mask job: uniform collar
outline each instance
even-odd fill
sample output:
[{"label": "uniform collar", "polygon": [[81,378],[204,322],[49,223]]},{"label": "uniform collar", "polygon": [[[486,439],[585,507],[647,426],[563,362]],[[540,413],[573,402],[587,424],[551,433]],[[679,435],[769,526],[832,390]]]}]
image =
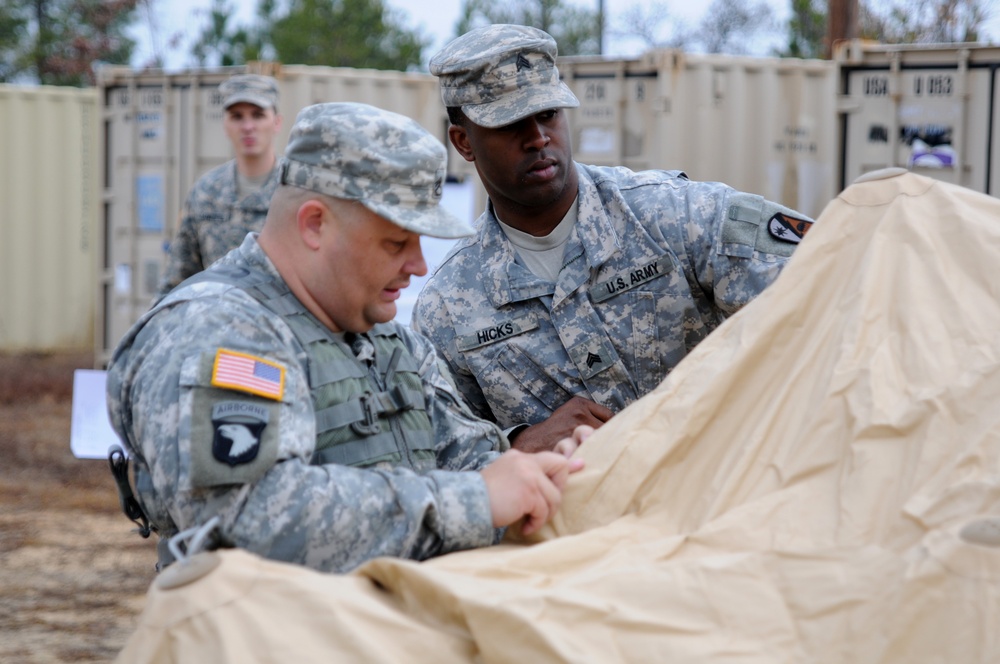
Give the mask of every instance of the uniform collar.
[{"label": "uniform collar", "polygon": [[238,250],[247,264],[252,268],[268,274],[283,281],[279,272],[258,242],[259,232],[251,232],[245,237]]},{"label": "uniform collar", "polygon": [[588,281],[591,271],[604,263],[620,249],[621,237],[604,207],[597,188],[586,169],[574,162],[578,173],[577,222],[566,246],[563,268],[555,285],[540,279],[515,261],[515,249],[501,229],[490,203],[480,219],[479,242],[484,260],[483,288],[493,307],[497,308],[515,301],[521,301],[552,294],[556,304]]}]

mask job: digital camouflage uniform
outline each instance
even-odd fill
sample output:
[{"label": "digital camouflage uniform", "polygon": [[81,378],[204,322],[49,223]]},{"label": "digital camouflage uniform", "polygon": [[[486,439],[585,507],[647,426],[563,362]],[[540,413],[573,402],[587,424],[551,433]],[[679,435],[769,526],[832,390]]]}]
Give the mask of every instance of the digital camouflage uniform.
[{"label": "digital camouflage uniform", "polygon": [[178,231],[171,243],[168,261],[159,289],[162,296],[186,278],[201,271],[242,243],[247,233],[259,231],[263,225],[270,201],[277,184],[277,164],[260,189],[240,199],[237,194],[236,162],[233,160],[212,169],[199,178],[189,193],[184,205],[184,211]]},{"label": "digital camouflage uniform", "polygon": [[[538,277],[524,266],[489,206],[477,222],[477,236],[459,242],[425,284],[414,310],[412,328],[429,337],[449,365],[460,391],[476,414],[507,428],[542,422],[573,396],[582,396],[617,412],[654,388],[710,332],[772,282],[812,221],[792,210],[720,183],[692,182],[680,171],[633,172],[627,169],[575,165],[579,177],[576,224],[570,236],[555,283]],[[558,77],[555,41],[543,31],[524,26],[492,25],[461,36],[430,61],[431,72],[440,77],[444,105],[460,107],[470,120],[486,127],[500,127],[544,110],[577,106],[578,101]]]},{"label": "digital camouflage uniform", "polygon": [[[472,416],[461,401],[428,340],[391,321],[356,337],[376,342],[355,357],[344,336],[321,325],[291,293],[253,235],[213,267],[192,278],[161,300],[129,331],[116,350],[108,370],[108,406],[112,424],[135,462],[135,485],[145,513],[163,540],[219,516],[218,543],[326,571],[346,571],[376,556],[391,555],[416,559],[493,543],[496,539],[486,487],[479,473],[457,471],[480,470],[508,446],[497,426]],[[370,107],[353,104],[321,104],[301,111],[281,168],[284,183],[361,200],[368,207],[391,210],[387,218],[400,225],[450,237],[468,233],[468,227],[440,210],[440,179],[444,174],[444,148],[411,120]],[[423,409],[431,426],[432,457],[415,458],[403,445],[387,456],[384,446],[352,459],[357,467],[317,462],[330,456],[315,453],[324,415],[356,397],[358,380],[377,396],[386,396],[387,373],[408,372],[418,391],[405,397]],[[380,427],[355,427],[358,438],[416,428],[391,411]],[[348,132],[360,145],[333,144]],[[268,307],[253,291],[277,295]],[[403,145],[408,153],[387,167],[387,156],[397,155]],[[403,348],[389,360],[381,349]],[[324,344],[335,352],[319,363]],[[400,186],[400,173],[410,181]]]},{"label": "digital camouflage uniform", "polygon": [[578,220],[565,251],[562,269],[555,283],[537,277],[519,262],[515,251],[490,209],[477,222],[477,236],[459,242],[426,283],[414,308],[413,329],[429,337],[451,369],[460,391],[477,415],[494,420],[502,427],[539,423],[574,395],[584,396],[616,412],[653,389],[680,360],[728,316],[743,306],[775,279],[796,244],[774,237],[767,228],[774,215],[800,215],[757,196],[742,193],[720,183],[690,182],[681,172],[651,171],[635,173],[623,168],[601,168],[579,165]]},{"label": "digital camouflage uniform", "polygon": [[[259,231],[263,225],[276,184],[277,162],[259,190],[240,197],[238,193],[237,169],[236,160],[231,160],[206,172],[195,182],[184,203],[180,224],[172,241],[165,271],[158,288],[158,294],[162,296],[186,278],[201,271],[242,243],[247,233]],[[219,86],[224,110],[241,101],[277,111],[278,89],[275,79],[261,75],[247,74],[230,77]]]}]

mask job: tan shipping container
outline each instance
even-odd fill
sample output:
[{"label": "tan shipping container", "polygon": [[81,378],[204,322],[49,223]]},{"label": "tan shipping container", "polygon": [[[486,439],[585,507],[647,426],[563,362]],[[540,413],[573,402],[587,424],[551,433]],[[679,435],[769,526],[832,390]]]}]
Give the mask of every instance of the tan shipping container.
[{"label": "tan shipping container", "polygon": [[97,219],[100,202],[99,108],[97,90],[44,86],[0,85],[0,276],[0,351],[13,352],[92,349],[94,341],[95,309],[93,282],[97,242]]},{"label": "tan shipping container", "polygon": [[653,50],[634,60],[571,57],[559,59],[561,74],[582,104],[570,113],[576,159],[583,163],[626,166],[634,169],[682,169],[693,180],[724,182],[740,190],[756,193],[815,217],[835,195],[834,150],[836,143],[834,98],[836,69],[830,61],[692,54],[676,50]]},{"label": "tan shipping container", "polygon": [[835,55],[840,71],[837,104],[842,126],[840,187],[867,172],[888,167],[903,167],[926,176],[956,184],[995,196],[1000,194],[1000,171],[993,162],[993,156],[1000,153],[998,70],[1000,66],[1000,47],[977,44],[915,45],[883,45],[854,41],[844,45]]},{"label": "tan shipping container", "polygon": [[136,72],[127,68],[103,68],[98,83],[103,111],[105,174],[103,223],[104,251],[99,263],[99,333],[95,341],[97,364],[106,363],[120,338],[152,302],[188,189],[203,172],[232,158],[232,149],[222,130],[222,104],[217,85],[233,74],[249,71],[271,74],[279,81],[282,128],[275,148],[282,153],[297,112],[306,106],[320,102],[345,101],[368,103],[412,117],[442,141],[446,141],[446,114],[439,101],[436,78],[428,74],[309,66],[267,67],[265,62],[245,67],[167,73],[159,71]]}]

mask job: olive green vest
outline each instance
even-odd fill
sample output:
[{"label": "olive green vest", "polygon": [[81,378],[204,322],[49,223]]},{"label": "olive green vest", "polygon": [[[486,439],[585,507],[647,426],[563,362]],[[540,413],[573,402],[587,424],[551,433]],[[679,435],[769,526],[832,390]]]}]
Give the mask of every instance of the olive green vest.
[{"label": "olive green vest", "polygon": [[285,283],[269,275],[257,272],[248,275],[244,268],[218,268],[195,275],[185,282],[210,281],[228,283],[246,292],[284,320],[307,352],[301,366],[308,377],[316,420],[316,449],[310,463],[317,465],[333,463],[364,468],[381,463],[412,468],[418,472],[436,468],[433,428],[426,410],[426,402],[416,361],[392,324],[377,324],[366,334],[375,347],[371,368],[356,357],[342,334],[334,333],[318,321],[291,292]]}]

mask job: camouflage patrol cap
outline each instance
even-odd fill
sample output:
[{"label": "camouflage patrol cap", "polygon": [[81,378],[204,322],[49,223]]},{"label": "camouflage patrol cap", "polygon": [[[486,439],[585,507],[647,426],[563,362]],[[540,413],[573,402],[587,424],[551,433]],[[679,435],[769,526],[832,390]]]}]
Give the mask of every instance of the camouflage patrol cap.
[{"label": "camouflage patrol cap", "polygon": [[373,212],[403,228],[424,235],[442,238],[457,238],[473,234],[471,227],[452,215],[440,205],[446,173],[446,151],[444,146],[415,121],[407,117],[368,105],[356,103],[324,103],[307,107],[300,111],[291,131],[279,174],[279,182],[338,198],[358,201]]},{"label": "camouflage patrol cap", "polygon": [[429,63],[431,73],[439,77],[442,100],[446,107],[459,107],[471,121],[482,127],[493,128],[511,124],[521,119],[549,109],[578,107],[580,102],[560,78],[555,62],[557,47],[555,40],[546,32],[533,27],[507,24],[495,24],[473,30],[447,44]]},{"label": "camouflage patrol cap", "polygon": [[219,88],[220,92],[223,96],[223,108],[227,109],[234,104],[242,102],[250,103],[264,109],[271,109],[277,111],[278,97],[278,84],[274,78],[266,76],[250,74],[232,76],[221,84]]}]

